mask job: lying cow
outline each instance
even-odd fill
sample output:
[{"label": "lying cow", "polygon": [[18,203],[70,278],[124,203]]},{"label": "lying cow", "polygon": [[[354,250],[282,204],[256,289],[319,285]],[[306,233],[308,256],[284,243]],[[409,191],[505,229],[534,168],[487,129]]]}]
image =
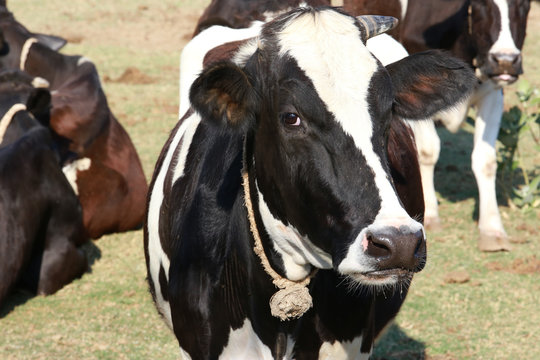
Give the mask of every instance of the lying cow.
[{"label": "lying cow", "polygon": [[78,161],[65,168],[81,202],[85,227],[92,238],[97,238],[107,233],[131,230],[141,226],[144,215],[144,204],[147,192],[147,184],[139,158],[129,136],[110,110],[95,65],[84,57],[63,55],[38,42],[27,30],[22,27],[6,9],[1,9],[0,28],[10,48],[9,54],[0,58],[0,68],[19,68],[34,76],[39,76],[49,81],[52,94],[51,126],[57,133],[71,141],[71,150],[78,155]]},{"label": "lying cow", "polygon": [[[472,73],[460,62],[435,51],[412,56],[385,68],[365,47],[366,39],[390,27],[394,19],[371,17],[357,19],[332,8],[315,9],[307,7],[288,12],[263,26],[259,37],[241,46],[233,60],[207,66],[191,87],[190,100],[193,108],[175,127],[158,160],[151,186],[145,232],[145,250],[149,283],[156,306],[177,337],[183,357],[190,358],[335,358],[369,356],[376,336],[398,312],[413,274],[423,268],[426,258],[426,241],[423,226],[408,215],[396,193],[387,157],[388,133],[398,117],[423,118],[465,99],[475,83]],[[411,197],[422,195],[419,187]],[[407,157],[416,155],[411,147]]]},{"label": "lying cow", "polygon": [[61,170],[59,150],[66,146],[48,127],[48,114],[50,106],[50,93],[46,90],[32,87],[30,77],[19,72],[0,73],[0,113],[2,117],[0,125],[0,306],[13,287],[19,285],[39,294],[52,294],[74,279],[81,276],[87,268],[87,259],[79,247],[88,239],[82,223],[82,213],[79,201]]},{"label": "lying cow", "polygon": [[[479,82],[475,92],[468,103],[458,111],[440,118],[449,130],[456,132],[464,120],[468,106],[476,107],[474,146],[472,154],[472,169],[476,178],[479,191],[479,248],[484,251],[510,250],[510,245],[502,223],[497,203],[495,182],[497,165],[495,147],[503,111],[503,86],[515,82],[522,71],[522,58],[520,50],[523,45],[526,31],[527,17],[530,7],[530,0],[428,0],[389,0],[384,8],[374,0],[344,0],[344,9],[357,14],[374,12],[384,15],[396,15],[390,10],[398,8],[407,11],[396,37],[402,42],[408,51],[412,53],[432,48],[446,49],[466,61],[475,69]],[[440,141],[433,126],[423,126],[415,131],[422,174],[426,209],[425,216],[426,225],[438,226],[440,222],[433,178],[434,168],[439,156],[440,148]]]}]

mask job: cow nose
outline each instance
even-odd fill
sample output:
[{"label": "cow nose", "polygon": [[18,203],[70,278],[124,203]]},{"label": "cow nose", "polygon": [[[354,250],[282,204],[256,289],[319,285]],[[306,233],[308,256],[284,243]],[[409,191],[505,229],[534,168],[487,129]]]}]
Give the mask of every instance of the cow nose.
[{"label": "cow nose", "polygon": [[383,270],[399,268],[411,271],[417,272],[423,269],[426,261],[426,243],[423,231],[419,230],[415,232],[390,227],[376,231],[371,231],[366,234],[367,246],[364,253],[374,258],[377,262],[379,269]]},{"label": "cow nose", "polygon": [[521,65],[521,61],[522,57],[520,52],[496,52],[494,53],[490,53],[489,58],[492,63],[500,67],[506,67],[519,68]]}]

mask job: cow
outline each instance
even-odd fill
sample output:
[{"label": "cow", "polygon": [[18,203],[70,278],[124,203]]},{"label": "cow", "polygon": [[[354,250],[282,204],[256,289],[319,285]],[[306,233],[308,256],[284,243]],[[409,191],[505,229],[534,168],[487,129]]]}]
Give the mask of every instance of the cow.
[{"label": "cow", "polygon": [[331,5],[328,0],[289,0],[285,1],[273,0],[212,0],[197,22],[193,35],[197,40],[192,39],[183,49],[180,59],[180,77],[179,86],[180,90],[179,107],[179,117],[183,116],[189,107],[188,95],[190,86],[202,68],[203,60],[206,53],[212,49],[227,42],[242,41],[252,37],[257,36],[263,23],[286,11],[302,5],[307,5],[315,7]]},{"label": "cow", "polygon": [[330,5],[330,1],[326,0],[287,0],[283,1],[277,0],[212,0],[199,19],[193,34],[194,37],[202,31],[212,26],[218,25],[234,29],[242,29],[249,28],[254,21],[266,21],[287,9],[292,9],[304,4],[315,7],[320,6],[326,6]]},{"label": "cow", "polygon": [[66,142],[48,128],[48,118],[51,97],[47,89],[33,87],[31,77],[18,71],[14,72],[0,72],[0,112],[2,117],[0,126],[0,307],[14,287],[21,286],[35,293],[43,295],[52,294],[84,273],[88,266],[87,259],[80,246],[89,240],[83,225],[81,207],[78,199],[63,173],[60,164],[61,157],[67,153],[61,150],[67,148]]},{"label": "cow", "polygon": [[[436,48],[449,50],[452,54],[464,60],[474,69],[478,79],[478,85],[469,102],[460,107],[459,111],[442,116],[440,120],[451,132],[456,132],[466,117],[468,107],[476,108],[474,140],[474,146],[471,158],[472,169],[476,179],[479,193],[478,248],[483,251],[511,250],[510,244],[499,213],[496,195],[496,173],[497,167],[495,147],[503,111],[503,88],[507,85],[515,82],[523,71],[521,51],[526,33],[527,18],[530,7],[530,0],[411,0],[407,1],[389,0],[392,8],[399,3],[407,9],[399,30],[395,36],[410,53]],[[415,130],[422,175],[426,210],[425,217],[426,226],[436,228],[440,226],[437,201],[433,181],[435,165],[438,159],[440,150],[440,142],[434,126],[425,126]],[[376,4],[372,1],[356,0],[344,0],[344,8],[354,14],[375,11]],[[381,8],[379,3],[376,13],[388,16],[392,11]]]},{"label": "cow", "polygon": [[[391,171],[386,147],[392,126],[400,127],[400,118],[425,118],[466,98],[474,86],[474,75],[462,62],[435,51],[417,54],[385,67],[365,48],[366,39],[392,27],[395,19],[368,16],[357,19],[337,9],[302,7],[286,13],[263,25],[260,35],[242,45],[231,60],[208,64],[190,88],[190,108],[173,130],[157,162],[150,188],[144,232],[144,244],[149,286],[157,309],[177,337],[182,357],[195,359],[206,358],[367,358],[379,333],[397,314],[414,273],[423,269],[426,259],[426,241],[423,226],[407,213],[396,193],[393,177],[404,176]],[[415,158],[413,145],[407,152],[390,154],[398,159]],[[409,196],[421,198],[421,187]]]},{"label": "cow", "polygon": [[140,228],[144,217],[146,195],[148,187],[139,157],[129,135],[118,121],[110,109],[95,65],[85,57],[61,54],[40,43],[5,9],[1,9],[0,28],[10,48],[9,53],[0,58],[0,68],[19,68],[34,76],[42,77],[49,82],[52,96],[51,126],[60,135],[71,140],[71,149],[77,156],[77,161],[65,165],[65,171],[79,197],[83,210],[83,221],[90,237],[97,238],[108,233],[125,231]]}]

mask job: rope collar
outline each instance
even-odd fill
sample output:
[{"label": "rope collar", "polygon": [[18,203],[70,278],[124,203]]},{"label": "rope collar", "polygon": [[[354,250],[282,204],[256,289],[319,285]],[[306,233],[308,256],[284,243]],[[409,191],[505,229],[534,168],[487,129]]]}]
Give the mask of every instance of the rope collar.
[{"label": "rope collar", "polygon": [[26,110],[26,105],[25,105],[21,103],[17,103],[12,106],[4,115],[0,121],[0,143],[2,143],[5,133],[14,116],[17,112]]},{"label": "rope collar", "polygon": [[313,305],[311,296],[307,287],[318,269],[314,269],[303,281],[293,281],[279,275],[272,267],[264,251],[260,235],[256,224],[253,207],[250,194],[249,176],[246,168],[246,161],[245,157],[246,151],[246,142],[244,139],[244,154],[242,174],[242,183],[244,192],[245,204],[247,210],[250,226],[250,230],[254,239],[254,252],[259,258],[264,270],[272,279],[273,284],[280,289],[270,298],[270,307],[271,313],[274,317],[278,317],[282,321],[289,320],[301,317],[306,311],[310,309]]},{"label": "rope collar", "polygon": [[38,41],[36,38],[31,37],[26,40],[23,46],[21,51],[20,62],[20,70],[25,70],[25,66],[31,46]]}]

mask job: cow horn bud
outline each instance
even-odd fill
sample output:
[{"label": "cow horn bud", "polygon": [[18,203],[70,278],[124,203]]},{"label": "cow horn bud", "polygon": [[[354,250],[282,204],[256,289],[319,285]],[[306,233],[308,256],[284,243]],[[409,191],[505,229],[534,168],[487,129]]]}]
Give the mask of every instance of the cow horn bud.
[{"label": "cow horn bud", "polygon": [[396,27],[398,23],[398,19],[388,16],[368,15],[356,16],[358,21],[362,24],[366,32],[365,37],[365,41],[370,38],[383,33]]}]

